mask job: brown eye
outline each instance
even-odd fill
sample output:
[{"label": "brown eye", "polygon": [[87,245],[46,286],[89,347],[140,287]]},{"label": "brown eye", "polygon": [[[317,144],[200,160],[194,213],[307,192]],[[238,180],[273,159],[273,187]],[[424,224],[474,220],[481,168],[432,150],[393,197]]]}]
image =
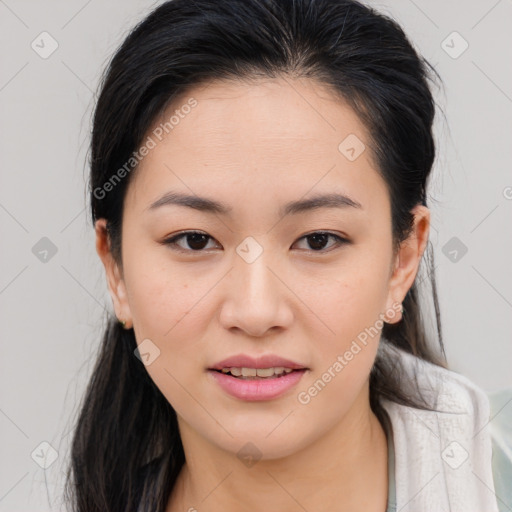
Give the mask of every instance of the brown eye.
[{"label": "brown eye", "polygon": [[[193,231],[186,231],[167,239],[163,243],[166,245],[170,245],[180,251],[189,252],[200,252],[204,250],[207,244],[208,240],[213,238],[206,234],[201,232]],[[182,239],[186,240],[185,241],[185,247],[177,242]]]},{"label": "brown eye", "polygon": [[[322,232],[318,231],[304,236],[299,240],[308,240],[309,249],[315,252],[328,252],[333,246],[335,247],[350,243],[347,239],[333,233],[327,232]],[[325,250],[325,246],[330,238],[335,240],[335,243],[331,245],[329,249]]]},{"label": "brown eye", "polygon": [[[166,245],[170,245],[175,250],[183,252],[203,252],[207,249],[208,241],[214,239],[205,233],[196,231],[184,231],[161,242]],[[332,249],[350,243],[349,240],[333,233],[320,231],[311,233],[300,238],[299,240],[307,240],[308,242],[306,249],[313,252],[328,252]],[[335,241],[332,245],[327,245],[330,239]]]}]

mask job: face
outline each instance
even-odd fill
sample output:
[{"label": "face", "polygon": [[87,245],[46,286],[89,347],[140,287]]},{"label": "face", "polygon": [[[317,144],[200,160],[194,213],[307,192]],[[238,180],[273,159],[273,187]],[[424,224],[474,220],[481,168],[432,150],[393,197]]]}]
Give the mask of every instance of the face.
[{"label": "face", "polygon": [[[151,148],[135,170],[125,198],[122,234],[122,273],[109,256],[99,220],[97,247],[105,265],[117,316],[134,327],[136,341],[147,356],[147,372],[176,411],[182,435],[193,435],[234,454],[250,440],[266,459],[282,457],[306,447],[339,425],[355,425],[369,412],[368,381],[384,322],[400,321],[400,304],[413,282],[428,233],[428,209],[417,207],[414,234],[397,255],[393,255],[390,202],[386,186],[371,158],[368,133],[356,114],[338,97],[316,81],[282,78],[255,82],[215,82],[189,90],[157,119],[144,140]],[[241,379],[211,368],[264,368],[287,367],[279,377]],[[257,361],[221,362],[241,354]],[[173,202],[168,194],[192,196],[192,200]],[[171,128],[162,128],[174,114]]]}]

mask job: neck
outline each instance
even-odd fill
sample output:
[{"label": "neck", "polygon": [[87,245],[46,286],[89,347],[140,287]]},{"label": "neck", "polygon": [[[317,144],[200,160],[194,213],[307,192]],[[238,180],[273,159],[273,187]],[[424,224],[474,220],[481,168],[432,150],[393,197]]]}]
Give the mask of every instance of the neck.
[{"label": "neck", "polygon": [[180,430],[186,458],[186,462],[178,478],[168,505],[167,512],[192,510],[197,509],[206,512],[221,511],[225,512],[238,511],[263,512],[269,510],[292,512],[316,510],[349,510],[353,512],[385,512],[387,503],[388,481],[387,441],[385,431],[366,401],[366,407],[354,406],[340,423],[311,444],[287,457],[276,459],[261,459],[249,467],[241,463],[236,453],[226,452],[200,436],[179,418]]}]

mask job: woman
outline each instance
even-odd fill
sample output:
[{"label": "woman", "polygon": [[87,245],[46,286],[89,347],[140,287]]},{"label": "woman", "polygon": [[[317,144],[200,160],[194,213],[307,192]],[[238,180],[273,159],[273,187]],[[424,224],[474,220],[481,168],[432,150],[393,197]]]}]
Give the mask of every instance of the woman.
[{"label": "woman", "polygon": [[[75,511],[281,510],[422,511],[496,512],[512,508],[508,479],[511,468],[500,429],[506,414],[492,415],[488,398],[471,382],[446,368],[432,261],[428,248],[430,214],[427,205],[427,184],[436,152],[431,131],[436,108],[427,82],[434,70],[417,54],[396,22],[353,0],[176,0],[160,5],[132,31],[111,60],[101,85],[92,132],[90,193],[97,251],[102,260],[117,319],[109,319],[101,349],[75,429],[69,478],[69,498]],[[418,293],[420,262],[428,263],[437,328],[435,337],[429,340]]]}]

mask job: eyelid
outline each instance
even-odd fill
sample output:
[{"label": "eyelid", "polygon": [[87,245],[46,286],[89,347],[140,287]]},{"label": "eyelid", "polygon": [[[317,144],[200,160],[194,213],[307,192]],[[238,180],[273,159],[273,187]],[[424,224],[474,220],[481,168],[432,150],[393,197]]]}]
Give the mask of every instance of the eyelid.
[{"label": "eyelid", "polygon": [[341,247],[352,243],[349,238],[334,232],[322,230],[317,230],[305,234],[298,238],[294,244],[310,236],[317,234],[323,235],[327,235],[335,239],[336,239],[336,244],[329,248],[316,251],[312,250],[304,250],[311,254],[318,255],[326,254]]},{"label": "eyelid", "polygon": [[174,250],[182,253],[193,254],[198,254],[203,253],[209,251],[205,249],[196,251],[184,249],[177,245],[177,241],[182,238],[184,238],[188,235],[198,234],[203,235],[212,240],[214,240],[218,243],[212,236],[205,232],[197,230],[184,230],[164,239],[161,243],[165,245],[171,246],[172,250]]},{"label": "eyelid", "polygon": [[[178,240],[192,234],[204,235],[208,238],[217,242],[215,238],[205,232],[197,230],[184,230],[164,239],[161,243],[164,245],[172,246],[172,250],[188,254],[200,254],[208,251],[208,249],[196,250],[198,251],[183,249],[176,244]],[[310,253],[322,255],[341,247],[341,246],[350,244],[353,242],[347,237],[330,231],[322,230],[315,230],[307,233],[299,237],[294,243],[294,244],[308,237],[316,234],[327,235],[337,240],[337,244],[330,248],[316,251],[312,250],[304,250]]]}]

